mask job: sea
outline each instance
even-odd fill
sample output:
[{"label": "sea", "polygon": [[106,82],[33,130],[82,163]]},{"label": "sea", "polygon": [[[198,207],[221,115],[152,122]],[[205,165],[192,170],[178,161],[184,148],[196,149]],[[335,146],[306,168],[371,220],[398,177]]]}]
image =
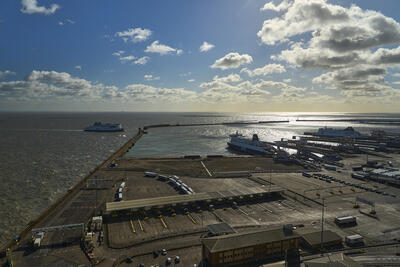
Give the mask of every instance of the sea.
[{"label": "sea", "polygon": [[[196,126],[160,128],[150,129],[124,157],[170,157],[186,155],[212,155],[219,154],[228,155],[234,153],[226,148],[229,135],[237,131],[250,137],[256,132],[261,140],[275,141],[300,135],[307,131],[315,131],[322,127],[342,128],[351,126],[362,133],[367,133],[377,128],[394,133],[400,133],[400,125],[371,124],[348,122],[326,122],[316,121],[300,122],[296,119],[338,120],[361,119],[400,119],[400,114],[311,113],[167,113],[113,112],[89,112],[85,113],[73,112],[0,112],[0,246],[13,237],[30,221],[34,219],[43,211],[129,139],[137,133],[139,127],[146,125],[161,124],[218,123],[245,121],[272,121],[289,120],[287,123]],[[116,123],[122,123],[125,132],[109,133],[84,132],[83,129],[97,121]]]}]

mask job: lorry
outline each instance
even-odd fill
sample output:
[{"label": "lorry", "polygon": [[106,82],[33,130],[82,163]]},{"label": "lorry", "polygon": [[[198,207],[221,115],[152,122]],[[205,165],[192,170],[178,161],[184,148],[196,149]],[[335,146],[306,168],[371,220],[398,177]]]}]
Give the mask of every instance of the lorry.
[{"label": "lorry", "polygon": [[34,249],[38,249],[39,248],[44,237],[44,232],[38,232],[38,234],[37,232],[33,238],[33,247]]},{"label": "lorry", "polygon": [[335,219],[335,223],[340,226],[350,225],[354,225],[357,224],[356,219],[356,217],[354,216],[344,216],[342,217],[336,217]]}]

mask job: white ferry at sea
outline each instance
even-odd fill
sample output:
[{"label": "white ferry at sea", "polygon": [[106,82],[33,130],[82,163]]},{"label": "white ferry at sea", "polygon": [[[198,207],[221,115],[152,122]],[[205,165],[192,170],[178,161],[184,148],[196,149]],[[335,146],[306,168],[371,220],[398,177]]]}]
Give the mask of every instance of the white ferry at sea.
[{"label": "white ferry at sea", "polygon": [[367,137],[363,135],[359,132],[357,131],[355,131],[353,127],[348,127],[344,129],[338,129],[323,127],[325,128],[318,128],[320,129],[316,132],[312,133],[304,133],[306,134],[310,134],[315,136],[328,137],[344,137],[359,138],[363,138]]},{"label": "white ferry at sea", "polygon": [[125,129],[123,129],[121,124],[115,124],[107,123],[95,122],[93,125],[85,128],[84,131],[103,132],[115,132],[122,131]]},{"label": "white ferry at sea", "polygon": [[259,140],[258,135],[254,133],[252,139],[247,138],[237,132],[235,134],[231,134],[230,137],[231,138],[229,142],[227,142],[229,148],[246,153],[251,154],[268,155],[272,155],[273,153],[273,147],[265,142]]}]

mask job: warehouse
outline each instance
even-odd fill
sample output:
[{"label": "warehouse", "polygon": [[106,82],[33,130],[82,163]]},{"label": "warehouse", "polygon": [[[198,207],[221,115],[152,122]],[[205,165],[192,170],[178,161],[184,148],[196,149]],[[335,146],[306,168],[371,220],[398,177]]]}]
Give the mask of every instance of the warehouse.
[{"label": "warehouse", "polygon": [[298,251],[300,239],[300,236],[293,232],[291,226],[285,226],[279,228],[238,233],[229,234],[205,238],[202,239],[202,253],[204,261],[207,263],[207,266],[232,266],[239,265],[243,266],[247,262],[252,262],[270,259],[278,259],[280,260],[285,257],[285,253],[289,257],[298,257]]},{"label": "warehouse", "polygon": [[321,243],[323,248],[324,247],[342,246],[343,241],[342,237],[337,234],[336,233],[329,230],[325,230],[324,229],[322,237],[321,235],[321,231],[317,231],[301,234],[302,240],[302,246],[309,248],[316,249],[321,248]]}]

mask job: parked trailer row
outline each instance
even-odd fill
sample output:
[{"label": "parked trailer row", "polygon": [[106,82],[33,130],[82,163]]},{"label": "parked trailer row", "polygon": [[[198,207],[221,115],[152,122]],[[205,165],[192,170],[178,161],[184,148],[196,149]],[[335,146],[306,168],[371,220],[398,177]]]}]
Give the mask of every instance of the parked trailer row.
[{"label": "parked trailer row", "polygon": [[178,176],[174,175],[169,177],[169,183],[181,192],[185,194],[189,194],[190,195],[194,193],[194,190],[187,185],[183,182],[180,180]]},{"label": "parked trailer row", "polygon": [[154,172],[152,172],[146,171],[145,174],[146,177],[150,177],[153,178],[157,177],[159,181],[166,181],[175,188],[182,193],[187,194],[193,194],[195,193],[194,190],[180,180],[178,176],[174,175],[172,176],[160,175]]}]

